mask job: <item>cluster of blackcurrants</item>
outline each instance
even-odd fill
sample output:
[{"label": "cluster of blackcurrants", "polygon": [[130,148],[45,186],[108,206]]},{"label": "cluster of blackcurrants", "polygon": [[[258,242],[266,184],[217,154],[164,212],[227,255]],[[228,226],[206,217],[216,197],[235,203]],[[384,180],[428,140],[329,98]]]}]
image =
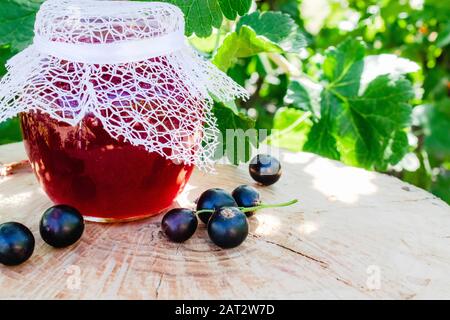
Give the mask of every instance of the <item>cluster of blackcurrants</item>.
[{"label": "cluster of blackcurrants", "polygon": [[[45,211],[40,221],[40,234],[43,240],[52,247],[59,248],[70,246],[80,239],[84,231],[84,220],[82,215],[74,208],[64,205],[58,205],[50,208]],[[8,222],[0,225],[0,263],[5,265],[12,266],[21,264],[30,258],[34,251],[35,243],[35,239],[31,231],[25,226],[17,222]]]},{"label": "cluster of blackcurrants", "polygon": [[[252,186],[242,185],[234,189],[231,194],[223,189],[217,188],[209,189],[202,193],[197,200],[196,206],[196,210],[184,208],[175,208],[167,212],[163,218],[161,226],[163,233],[171,240],[175,242],[183,242],[192,237],[198,226],[198,217],[207,227],[207,231],[210,238],[215,244],[222,248],[233,248],[238,246],[248,237],[249,227],[247,218],[252,217],[257,210],[268,208],[272,208],[286,206],[296,203],[296,199],[290,201],[285,203],[275,204],[262,204],[259,191]],[[278,181],[281,175],[281,166],[278,160],[268,155],[258,155],[251,162],[249,168],[250,174],[254,180],[263,185],[270,185]]]},{"label": "cluster of blackcurrants", "polygon": [[[240,245],[248,235],[248,223],[247,218],[253,215],[256,210],[273,207],[287,206],[298,201],[294,200],[286,203],[272,205],[262,204],[259,192],[251,186],[243,185],[236,188],[231,194],[222,189],[209,189],[198,198],[196,211],[183,208],[172,209],[163,217],[162,224],[163,231],[169,239],[179,242],[189,239],[197,229],[198,223],[197,214],[201,221],[207,224],[209,236],[214,243],[223,248],[231,248]],[[80,239],[84,231],[84,219],[78,210],[66,205],[56,205],[45,211],[40,221],[40,235],[46,243],[56,248],[62,248],[72,245]],[[0,223],[0,263],[11,266],[21,264],[30,258],[34,251],[35,239],[31,231],[25,225],[15,222]],[[249,171],[253,179],[263,185],[270,185],[279,180],[281,173],[281,166],[278,160],[268,155],[258,155],[250,163]]]}]

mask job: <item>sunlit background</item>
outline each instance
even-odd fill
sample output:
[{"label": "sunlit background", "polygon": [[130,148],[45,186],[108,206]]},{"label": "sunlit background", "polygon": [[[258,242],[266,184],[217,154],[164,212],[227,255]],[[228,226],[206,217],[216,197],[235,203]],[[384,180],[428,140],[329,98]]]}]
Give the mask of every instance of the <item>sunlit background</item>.
[{"label": "sunlit background", "polygon": [[[239,102],[232,123],[223,123],[221,129],[239,127],[245,129],[253,127],[277,131],[265,142],[295,151],[307,150],[328,157],[332,157],[322,150],[307,147],[309,135],[316,120],[310,115],[321,108],[321,93],[324,87],[324,61],[330,48],[338,46],[348,39],[361,39],[366,47],[359,91],[360,96],[372,80],[381,75],[388,74],[391,78],[406,77],[412,84],[414,94],[409,103],[413,108],[411,122],[401,130],[407,135],[407,149],[402,152],[401,159],[395,159],[386,165],[376,165],[348,156],[342,152],[334,158],[350,165],[385,172],[430,191],[450,203],[450,56],[448,50],[450,42],[450,2],[440,0],[387,0],[377,1],[317,0],[268,0],[253,2],[250,11],[282,11],[292,19],[308,43],[304,48],[288,52],[276,52],[262,51],[241,56],[225,71],[238,82],[246,87],[252,95],[248,102]],[[4,65],[9,58],[28,44],[32,38],[33,9],[41,0],[12,0],[14,7],[0,2],[0,76],[6,72]],[[224,19],[220,28],[214,28],[208,37],[189,36],[191,43],[208,58],[214,59],[225,39],[236,30],[238,22]],[[17,118],[0,124],[0,145],[22,140]],[[317,180],[315,187],[325,192],[332,191],[341,201],[351,203],[354,199],[346,197],[350,192]],[[308,109],[298,103],[289,92],[295,80],[308,92]],[[370,182],[370,172],[345,185],[369,193],[373,192]],[[18,19],[17,28],[12,32],[7,32],[6,25],[12,19]],[[306,168],[312,172],[320,169],[320,164]],[[279,31],[277,26],[273,26],[271,31],[274,35]],[[339,175],[345,174],[345,168],[337,168]],[[266,224],[260,225],[263,233]],[[311,225],[308,230],[313,231],[315,227]],[[389,147],[382,151],[388,153]]]}]

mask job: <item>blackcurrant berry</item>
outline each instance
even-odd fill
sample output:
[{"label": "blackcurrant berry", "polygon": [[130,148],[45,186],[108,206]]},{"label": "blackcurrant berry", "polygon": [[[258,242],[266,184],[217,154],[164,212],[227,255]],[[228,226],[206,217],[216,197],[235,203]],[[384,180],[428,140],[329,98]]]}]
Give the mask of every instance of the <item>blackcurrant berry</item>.
[{"label": "blackcurrant berry", "polygon": [[40,222],[40,232],[41,236],[46,243],[56,248],[60,248],[70,246],[79,240],[83,233],[84,229],[84,221],[83,217],[77,209],[66,205],[57,205],[46,210],[43,215]]},{"label": "blackcurrant berry", "polygon": [[[257,206],[261,204],[261,200],[260,193],[254,187],[247,185],[242,185],[237,187],[237,188],[233,190],[232,195],[236,202],[239,207],[245,207],[243,208],[253,207]],[[245,212],[246,216],[249,217],[254,215],[255,211]]]},{"label": "blackcurrant berry", "polygon": [[16,222],[8,222],[0,225],[0,263],[10,266],[21,264],[30,258],[34,250],[35,244],[35,238],[29,229],[25,226]]},{"label": "blackcurrant berry", "polygon": [[[201,194],[197,202],[197,211],[204,210],[216,210],[222,207],[237,207],[237,204],[234,199],[229,192],[219,188],[213,188],[207,190]],[[207,224],[208,221],[212,214],[213,213],[207,212],[203,212],[198,214],[199,218],[203,223]]]},{"label": "blackcurrant berry", "polygon": [[198,220],[193,210],[182,208],[176,208],[167,212],[164,216],[162,220],[161,226],[162,230],[167,237],[172,241],[177,242],[183,242],[189,239],[195,232],[197,228],[198,224]]},{"label": "blackcurrant berry", "polygon": [[235,207],[224,207],[215,211],[209,220],[207,228],[210,239],[217,245],[222,248],[233,248],[239,246],[246,238],[248,234],[248,223],[246,215],[237,208]]},{"label": "blackcurrant berry", "polygon": [[278,181],[281,176],[281,165],[279,161],[275,158],[269,155],[261,154],[254,157],[251,161],[249,167],[249,172],[252,178],[257,182],[261,184],[266,186],[271,185]]}]

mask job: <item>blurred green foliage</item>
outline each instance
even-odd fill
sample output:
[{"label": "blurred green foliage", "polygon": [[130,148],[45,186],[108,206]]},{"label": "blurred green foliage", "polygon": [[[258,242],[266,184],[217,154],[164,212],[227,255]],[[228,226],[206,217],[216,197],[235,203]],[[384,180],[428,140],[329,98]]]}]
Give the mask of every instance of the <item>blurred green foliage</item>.
[{"label": "blurred green foliage", "polygon": [[[235,104],[216,101],[214,108],[220,130],[260,128],[268,129],[271,133],[266,142],[296,151],[306,150],[356,166],[389,173],[432,192],[450,203],[450,56],[448,50],[450,43],[450,3],[440,0],[265,0],[261,1],[241,0],[167,0],[180,6],[187,18],[186,32],[192,44],[215,64],[248,89],[252,96],[245,102],[239,101]],[[0,74],[5,73],[4,64],[8,58],[30,43],[35,12],[42,0],[3,0],[0,6]],[[12,120],[0,125],[0,144],[20,139],[17,120]],[[225,147],[224,153],[235,162],[245,161],[249,157],[228,153]]]}]

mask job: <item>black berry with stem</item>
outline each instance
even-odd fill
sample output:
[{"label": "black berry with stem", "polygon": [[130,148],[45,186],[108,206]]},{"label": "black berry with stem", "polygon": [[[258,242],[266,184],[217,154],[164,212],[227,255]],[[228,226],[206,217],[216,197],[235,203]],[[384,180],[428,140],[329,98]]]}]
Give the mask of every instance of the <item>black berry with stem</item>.
[{"label": "black berry with stem", "polygon": [[25,226],[16,222],[8,222],[0,225],[0,263],[5,265],[12,266],[21,264],[30,258],[34,250],[35,244],[35,238],[29,229]]},{"label": "black berry with stem", "polygon": [[249,166],[249,172],[252,178],[257,182],[261,184],[266,186],[271,185],[275,183],[280,179],[281,175],[281,164],[276,158],[269,155],[263,154],[259,154],[252,159]]},{"label": "black berry with stem", "polygon": [[247,218],[245,214],[242,211],[235,207],[222,207],[214,212],[209,220],[207,228],[210,239],[217,245],[222,248],[233,248],[239,246],[247,237],[249,228]]},{"label": "black berry with stem", "polygon": [[[261,204],[261,197],[259,192],[254,187],[247,185],[242,185],[237,187],[237,188],[233,190],[232,195],[238,206],[244,208],[253,207],[257,206]],[[247,217],[253,216],[255,211],[245,212]]]},{"label": "black berry with stem", "polygon": [[198,225],[198,220],[196,216],[194,211],[189,209],[183,208],[174,208],[167,212],[164,216],[162,220],[161,226],[162,230],[167,237],[172,241],[177,242],[183,242],[187,240],[192,237],[196,230]]},{"label": "black berry with stem", "polygon": [[222,189],[218,188],[213,188],[207,190],[201,194],[197,202],[197,208],[196,206],[197,211],[210,210],[213,211],[208,211],[197,213],[201,221],[206,224],[211,216],[212,212],[223,207],[238,207],[236,202],[230,193]]},{"label": "black berry with stem", "polygon": [[56,205],[46,210],[43,215],[40,222],[40,233],[44,241],[48,244],[54,247],[59,248],[70,246],[80,239],[84,230],[84,221],[83,217],[77,209],[66,205]]},{"label": "black berry with stem", "polygon": [[208,233],[212,241],[219,246],[223,248],[231,248],[237,246],[244,241],[248,233],[248,225],[247,218],[245,214],[247,212],[253,212],[262,209],[284,207],[289,206],[298,202],[297,198],[284,203],[272,204],[261,204],[257,206],[244,208],[228,207],[223,207],[216,210],[207,210],[197,211],[197,214],[207,213],[211,213],[212,215],[208,222],[207,229],[208,227]]}]

